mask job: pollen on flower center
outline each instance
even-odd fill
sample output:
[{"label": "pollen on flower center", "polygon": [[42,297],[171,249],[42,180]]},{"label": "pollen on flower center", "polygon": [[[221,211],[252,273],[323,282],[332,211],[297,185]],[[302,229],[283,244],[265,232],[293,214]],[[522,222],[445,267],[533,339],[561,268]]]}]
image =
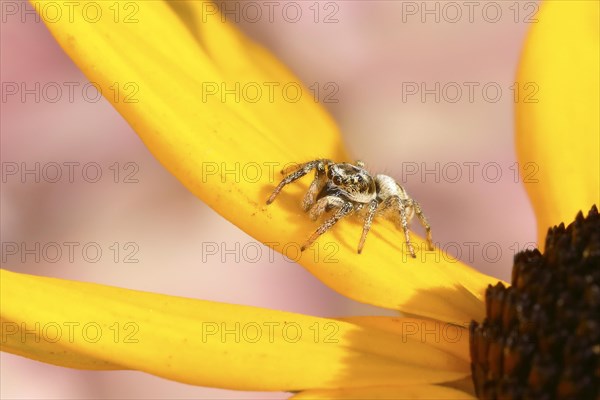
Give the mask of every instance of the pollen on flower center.
[{"label": "pollen on flower center", "polygon": [[486,317],[482,323],[472,322],[470,328],[470,346],[472,374],[477,396],[483,399],[514,399],[527,398],[550,399],[559,398],[596,399],[600,394],[600,215],[594,205],[585,219],[580,211],[575,221],[565,228],[564,223],[549,229],[546,239],[546,251],[542,254],[537,249],[520,253],[515,256],[511,287],[506,288],[502,283],[488,287],[486,294]]}]

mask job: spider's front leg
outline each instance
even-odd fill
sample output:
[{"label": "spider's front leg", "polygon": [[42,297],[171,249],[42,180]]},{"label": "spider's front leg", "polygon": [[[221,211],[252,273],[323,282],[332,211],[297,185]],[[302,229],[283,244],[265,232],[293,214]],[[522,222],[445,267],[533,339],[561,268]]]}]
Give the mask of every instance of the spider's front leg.
[{"label": "spider's front leg", "polygon": [[[316,181],[325,179],[320,177],[325,175],[325,167],[334,163],[330,160],[326,159],[318,159],[293,167],[284,169],[281,173],[289,173],[278,185],[267,200],[266,204],[268,205],[272,203],[285,185],[289,184],[299,179],[309,173],[311,170],[316,169],[315,179],[309,190],[309,194],[311,189],[318,190],[312,187],[315,186],[315,180]],[[303,207],[308,196],[308,192],[303,203]]]},{"label": "spider's front leg", "polygon": [[316,215],[317,217],[327,210],[327,206],[338,208],[337,212],[323,223],[309,238],[301,247],[301,251],[303,251],[307,248],[320,236],[327,231],[341,219],[351,213],[354,209],[353,203],[348,202],[344,202],[338,198],[332,196],[328,196],[321,199],[310,209],[311,215]]},{"label": "spider's front leg", "polygon": [[373,219],[377,210],[379,204],[377,200],[373,199],[369,204],[367,208],[367,214],[365,217],[361,238],[359,242],[358,249],[358,254],[361,254],[366,238],[372,224]]}]

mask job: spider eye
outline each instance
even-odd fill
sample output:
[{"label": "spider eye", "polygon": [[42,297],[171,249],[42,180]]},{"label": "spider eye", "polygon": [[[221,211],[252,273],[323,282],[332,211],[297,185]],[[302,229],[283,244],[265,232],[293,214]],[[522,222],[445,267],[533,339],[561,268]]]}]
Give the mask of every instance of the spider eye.
[{"label": "spider eye", "polygon": [[334,184],[339,185],[343,182],[342,181],[340,177],[338,176],[334,176],[333,179]]}]

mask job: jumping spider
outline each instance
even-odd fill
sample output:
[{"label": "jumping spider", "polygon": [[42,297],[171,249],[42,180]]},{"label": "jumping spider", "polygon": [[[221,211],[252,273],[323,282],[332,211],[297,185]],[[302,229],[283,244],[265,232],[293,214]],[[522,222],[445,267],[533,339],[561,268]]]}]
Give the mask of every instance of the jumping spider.
[{"label": "jumping spider", "polygon": [[407,246],[412,258],[416,257],[414,249],[410,241],[408,223],[412,218],[416,214],[426,231],[426,237],[429,250],[433,250],[431,230],[419,204],[408,195],[405,189],[389,176],[379,174],[372,177],[364,167],[364,163],[357,160],[356,164],[346,163],[336,163],[328,159],[318,159],[299,165],[295,165],[280,171],[286,176],[279,184],[268,199],[266,204],[271,204],[284,186],[293,182],[304,176],[314,169],[315,177],[303,199],[302,204],[304,211],[309,213],[310,218],[314,221],[324,213],[335,210],[334,214],[323,223],[309,238],[301,248],[302,251],[311,245],[317,238],[328,230],[341,219],[352,214],[356,214],[364,220],[362,235],[358,247],[358,253],[360,254],[375,215],[380,215],[394,222],[398,228],[403,230]]}]

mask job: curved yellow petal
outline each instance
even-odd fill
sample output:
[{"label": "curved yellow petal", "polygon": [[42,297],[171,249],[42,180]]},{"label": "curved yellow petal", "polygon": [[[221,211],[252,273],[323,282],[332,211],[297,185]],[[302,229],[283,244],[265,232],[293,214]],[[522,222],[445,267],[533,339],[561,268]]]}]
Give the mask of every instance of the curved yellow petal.
[{"label": "curved yellow petal", "polygon": [[429,344],[427,340],[404,340],[397,334],[367,325],[245,306],[217,303],[136,291],[94,284],[20,274],[0,269],[2,334],[2,350],[63,366],[96,369],[134,369],[189,384],[242,390],[285,391],[313,388],[327,389],[398,384],[414,385],[446,382],[460,379],[469,373],[469,363],[463,359]]},{"label": "curved yellow petal", "polygon": [[342,400],[363,400],[367,399],[378,400],[407,400],[412,399],[443,400],[466,400],[477,399],[473,395],[457,389],[435,385],[421,385],[419,386],[398,386],[378,387],[356,388],[333,390],[308,390],[300,393],[292,397],[293,400],[315,400],[319,399]]},{"label": "curved yellow petal", "polygon": [[[79,369],[96,370],[107,370],[124,369],[123,367],[95,357],[89,357],[63,346],[58,339],[64,334],[69,335],[71,326],[74,332],[75,324],[60,325],[55,322],[45,325],[35,324],[28,326],[13,321],[0,318],[1,336],[0,349],[6,352],[60,366]],[[41,333],[44,327],[44,334]],[[24,342],[29,340],[29,344]]]},{"label": "curved yellow petal", "polygon": [[[482,318],[484,288],[496,281],[439,252],[420,252],[417,259],[409,258],[403,250],[403,235],[389,223],[376,223],[361,256],[356,251],[362,227],[348,220],[341,222],[304,253],[299,254],[300,244],[318,227],[301,210],[299,204],[310,177],[286,188],[273,205],[266,207],[265,201],[280,179],[279,172],[284,166],[317,158],[328,158],[339,161],[348,159],[334,122],[314,100],[311,92],[265,50],[246,39],[232,26],[222,22],[212,2],[176,2],[170,6],[160,1],[127,2],[137,22],[115,21],[113,2],[92,2],[105,17],[92,24],[75,14],[73,21],[46,22],[49,28],[64,49],[92,81],[96,82],[116,108],[138,133],[150,150],[186,187],[227,219],[274,250],[282,252],[304,266],[330,287],[356,300],[438,319],[463,322]],[[413,236],[416,248],[425,249],[423,241]],[[34,1],[34,6],[42,8],[47,1]]]},{"label": "curved yellow petal", "polygon": [[538,240],[542,242],[548,228],[562,221],[571,221],[580,209],[585,213],[592,204],[600,204],[600,58],[599,1],[547,1],[542,4],[528,35],[520,64],[517,80],[523,89],[527,84],[528,96],[521,98],[516,107],[517,148],[519,160],[524,173],[522,177],[537,216],[538,224]]},{"label": "curved yellow petal", "polygon": [[[352,323],[366,328],[379,330],[397,335],[404,342],[424,342],[431,346],[462,360],[467,364],[470,364],[469,341],[469,334],[468,325],[460,326],[446,322],[428,319],[403,317],[396,317],[363,316],[359,317],[354,317],[340,318],[340,320]],[[470,371],[465,369],[465,375],[470,375]]]}]

